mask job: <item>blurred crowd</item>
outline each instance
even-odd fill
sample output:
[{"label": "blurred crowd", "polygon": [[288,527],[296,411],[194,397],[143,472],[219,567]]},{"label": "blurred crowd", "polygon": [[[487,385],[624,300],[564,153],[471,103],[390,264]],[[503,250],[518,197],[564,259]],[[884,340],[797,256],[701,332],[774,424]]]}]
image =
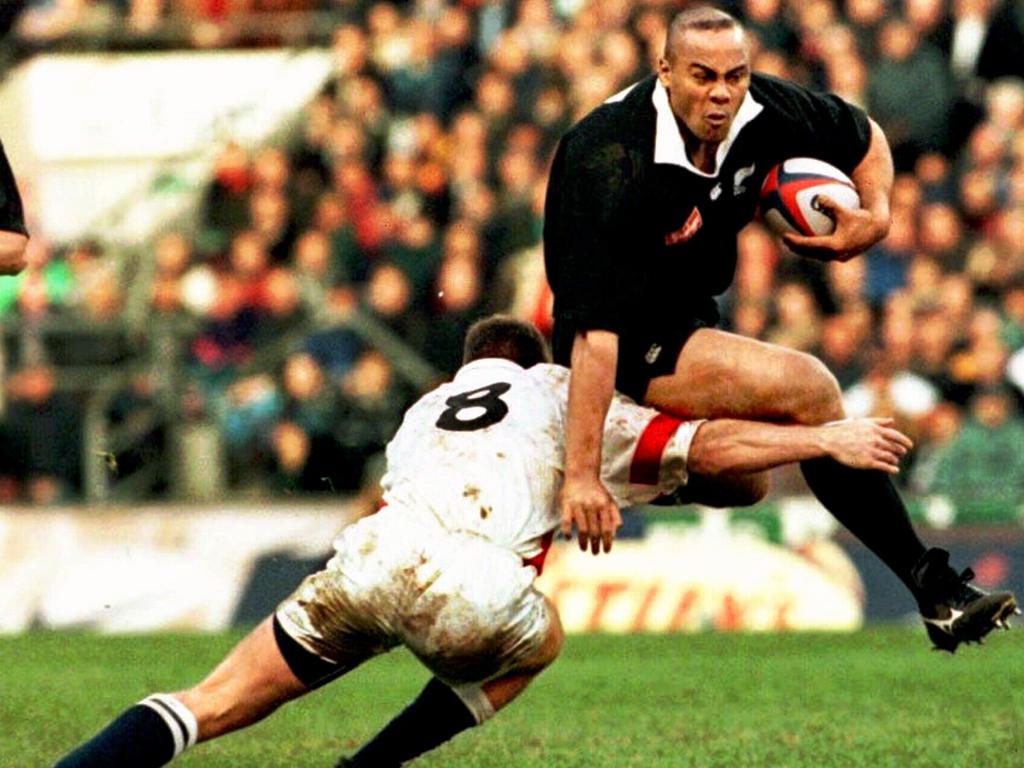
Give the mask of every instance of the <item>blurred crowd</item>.
[{"label": "blurred crowd", "polygon": [[[152,250],[147,329],[185,326],[183,419],[217,424],[232,486],[284,492],[357,489],[415,391],[397,375],[390,361],[343,327],[309,321],[364,313],[391,330],[442,374],[457,367],[464,328],[485,311],[508,310],[550,331],[550,295],[544,279],[540,240],[547,165],[558,138],[570,125],[611,95],[650,73],[663,44],[667,17],[688,3],[669,0],[492,0],[381,2],[338,0],[28,0],[12,29],[24,37],[60,35],[89,15],[139,27],[177,19],[220,25],[233,15],[303,10],[330,13],[333,74],[327,87],[305,108],[297,135],[286,145],[249,151],[232,144],[222,150],[195,229],[162,235]],[[721,301],[728,328],[816,354],[837,374],[851,415],[893,414],[918,445],[901,482],[915,494],[947,496],[962,520],[1015,519],[1024,490],[1024,96],[1024,2],[988,0],[743,0],[719,4],[745,20],[755,39],[754,68],[839,94],[869,111],[890,137],[897,165],[891,234],[864,257],[829,266],[796,258],[756,222],[741,233],[737,279]],[[39,246],[28,274],[0,286],[0,314],[83,313],[115,318],[124,302],[119,277],[96,248],[87,243],[60,254]],[[73,497],[75,471],[42,459],[5,480],[4,498],[47,498],[32,483],[50,476]],[[7,431],[39,414],[39,386],[8,377]],[[281,339],[293,339],[287,355],[261,366],[262,352]],[[144,342],[128,333],[102,353],[112,358]],[[154,387],[140,383],[128,401],[145,401]],[[72,411],[53,396],[47,406],[54,415]],[[28,380],[40,361],[26,360]]]}]

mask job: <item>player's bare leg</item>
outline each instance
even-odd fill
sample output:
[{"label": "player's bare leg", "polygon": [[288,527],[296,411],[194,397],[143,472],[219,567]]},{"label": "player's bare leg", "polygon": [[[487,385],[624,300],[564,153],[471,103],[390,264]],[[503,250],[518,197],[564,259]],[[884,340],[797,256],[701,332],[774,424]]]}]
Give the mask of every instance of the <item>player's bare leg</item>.
[{"label": "player's bare leg", "polygon": [[270,714],[283,704],[304,694],[309,690],[291,671],[281,654],[274,636],[271,618],[267,618],[234,648],[231,652],[204,680],[194,687],[174,694],[194,715],[198,723],[198,742],[206,741],[257,722]]},{"label": "player's bare leg", "polygon": [[[829,458],[801,462],[801,468],[810,489],[831,513],[874,552],[906,584],[918,602],[930,636],[937,647],[952,651],[962,642],[978,641],[994,628],[1005,626],[1005,617],[1016,609],[1016,600],[1010,592],[986,596],[966,583],[974,576],[968,571],[958,574],[948,566],[947,553],[935,549],[927,550],[915,533],[904,506],[889,477],[884,472],[853,469]],[[646,403],[682,418],[743,418],[811,425],[818,425],[844,418],[840,389],[832,375],[821,362],[809,355],[715,329],[700,329],[693,334],[681,350],[673,375],[653,378],[647,392]]]},{"label": "player's bare leg", "polygon": [[683,418],[740,418],[802,424],[820,424],[843,418],[844,414],[838,384],[822,362],[804,353],[719,330],[703,328],[694,332],[681,351],[673,374],[652,379],[645,400],[647,404]]},{"label": "player's bare leg", "polygon": [[118,765],[147,768],[166,765],[192,745],[244,727],[260,720],[288,701],[300,696],[309,689],[293,675],[282,656],[274,638],[271,620],[267,619],[237,645],[206,679],[193,688],[173,694],[154,694],[124,712],[96,736],[58,762],[55,768],[83,768]]},{"label": "player's bare leg", "polygon": [[353,756],[341,758],[335,768],[396,768],[449,740],[459,733],[484,722],[520,695],[534,678],[557,658],[563,644],[563,632],[558,615],[551,603],[545,598],[549,614],[549,626],[544,638],[536,650],[517,664],[516,668],[481,685],[464,685],[453,689],[435,677],[430,680],[418,697]]}]

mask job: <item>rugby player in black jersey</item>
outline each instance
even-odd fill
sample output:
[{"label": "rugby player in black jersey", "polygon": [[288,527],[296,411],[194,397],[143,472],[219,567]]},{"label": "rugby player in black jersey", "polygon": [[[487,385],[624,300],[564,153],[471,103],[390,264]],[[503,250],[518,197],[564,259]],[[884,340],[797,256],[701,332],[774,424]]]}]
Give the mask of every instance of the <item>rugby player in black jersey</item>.
[{"label": "rugby player in black jersey", "polygon": [[[622,518],[599,478],[602,427],[614,389],[678,417],[732,417],[819,425],[845,418],[839,388],[826,366],[810,355],[719,330],[715,296],[729,288],[736,267],[736,233],[755,216],[759,186],[772,166],[792,156],[813,156],[837,166],[851,177],[861,198],[861,209],[842,209],[824,197],[818,202],[837,223],[833,235],[810,237],[786,235],[787,245],[802,256],[824,260],[846,260],[863,252],[888,234],[893,170],[890,149],[881,128],[862,111],[835,96],[815,94],[787,81],[751,73],[749,42],[739,21],[718,9],[702,7],[681,12],[672,21],[657,74],[616,95],[577,124],[561,139],[552,167],[546,206],[544,239],[547,273],[555,296],[554,360],[571,366],[562,529],[568,535],[575,526],[581,548],[607,552]],[[946,551],[926,548],[913,529],[903,504],[887,473],[852,469],[825,458],[801,463],[810,490],[834,516],[863,541],[911,589],[935,647],[953,652],[961,642],[978,641],[1017,609],[1012,593],[985,594],[969,584],[974,574],[952,570]],[[732,476],[726,488],[709,489],[717,503],[749,503],[767,491],[764,475]]]}]

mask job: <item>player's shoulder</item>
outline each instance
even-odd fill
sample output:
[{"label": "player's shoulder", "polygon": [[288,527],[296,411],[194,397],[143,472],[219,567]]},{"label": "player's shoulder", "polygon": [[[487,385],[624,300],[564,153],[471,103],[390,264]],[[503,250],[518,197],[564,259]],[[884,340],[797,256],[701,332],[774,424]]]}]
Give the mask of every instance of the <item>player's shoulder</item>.
[{"label": "player's shoulder", "polygon": [[763,73],[754,73],[751,77],[750,92],[753,98],[764,107],[767,113],[775,118],[798,122],[802,122],[805,115],[817,105],[826,104],[833,106],[846,103],[833,94],[814,91],[795,82]]},{"label": "player's shoulder", "polygon": [[554,390],[567,386],[570,376],[570,369],[559,364],[539,363],[526,370],[526,376],[537,385],[545,389]]},{"label": "player's shoulder", "polygon": [[652,75],[622,90],[591,111],[565,133],[561,143],[571,152],[585,152],[590,155],[600,150],[614,148],[624,151],[642,142],[646,135],[645,126],[648,122],[653,130],[655,115],[652,99],[656,78]]},{"label": "player's shoulder", "polygon": [[752,72],[750,86],[750,92],[755,95],[765,95],[798,94],[809,93],[808,89],[791,80],[760,72]]}]

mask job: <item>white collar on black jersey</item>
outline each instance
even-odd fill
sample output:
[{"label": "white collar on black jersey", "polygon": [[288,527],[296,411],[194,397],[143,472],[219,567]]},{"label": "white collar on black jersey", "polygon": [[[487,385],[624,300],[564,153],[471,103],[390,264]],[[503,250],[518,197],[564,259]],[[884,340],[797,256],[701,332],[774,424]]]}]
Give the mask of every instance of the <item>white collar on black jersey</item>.
[{"label": "white collar on black jersey", "polygon": [[659,79],[656,83],[652,99],[657,114],[654,161],[657,164],[671,164],[679,166],[701,176],[709,178],[717,177],[730,148],[741,130],[761,113],[763,107],[748,91],[738,111],[727,136],[717,149],[714,173],[708,173],[699,169],[689,160],[683,139],[670,104],[667,91]]}]

